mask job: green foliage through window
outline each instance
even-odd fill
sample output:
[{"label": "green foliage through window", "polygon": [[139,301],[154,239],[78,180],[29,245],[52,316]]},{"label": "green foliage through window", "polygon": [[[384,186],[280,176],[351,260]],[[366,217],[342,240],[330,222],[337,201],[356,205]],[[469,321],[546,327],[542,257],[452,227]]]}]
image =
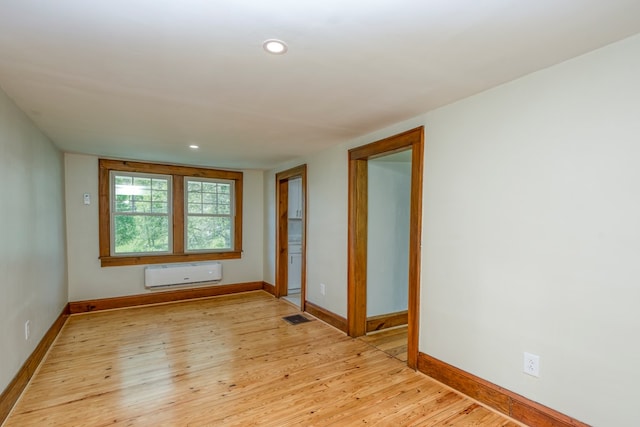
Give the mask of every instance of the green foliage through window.
[{"label": "green foliage through window", "polygon": [[136,174],[117,174],[113,176],[114,202],[114,214],[113,218],[114,236],[114,254],[170,252],[170,229],[169,224],[171,178],[164,176],[143,176]]},{"label": "green foliage through window", "polygon": [[232,232],[233,228],[232,217],[232,193],[233,189],[232,182],[212,180],[196,180],[189,177],[186,181],[187,196],[186,217],[187,222],[186,239],[186,249],[190,251],[211,250],[220,250],[232,248]]},{"label": "green foliage through window", "polygon": [[169,252],[169,225],[167,216],[145,216],[123,215],[114,215],[115,237],[115,253],[136,253]]}]

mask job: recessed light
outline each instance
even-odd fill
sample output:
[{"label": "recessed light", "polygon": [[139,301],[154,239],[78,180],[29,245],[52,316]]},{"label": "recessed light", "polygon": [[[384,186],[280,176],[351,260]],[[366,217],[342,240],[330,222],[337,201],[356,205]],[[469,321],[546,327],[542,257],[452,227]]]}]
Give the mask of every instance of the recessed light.
[{"label": "recessed light", "polygon": [[288,48],[285,42],[275,39],[269,39],[263,42],[263,47],[266,52],[273,54],[279,55],[287,53]]},{"label": "recessed light", "polygon": [[199,149],[199,146],[194,144],[190,144],[192,145],[189,145],[189,148],[194,150]]}]

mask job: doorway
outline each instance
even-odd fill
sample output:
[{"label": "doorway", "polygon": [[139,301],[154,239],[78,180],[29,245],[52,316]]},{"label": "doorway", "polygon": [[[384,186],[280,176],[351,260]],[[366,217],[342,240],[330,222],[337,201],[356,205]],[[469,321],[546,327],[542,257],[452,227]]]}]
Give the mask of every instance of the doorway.
[{"label": "doorway", "polygon": [[307,173],[305,164],[276,174],[277,227],[276,250],[276,273],[275,296],[279,298],[284,298],[304,311],[306,298],[306,216],[307,212],[306,201]]},{"label": "doorway", "polygon": [[369,215],[368,210],[368,176],[369,160],[411,149],[410,192],[408,256],[407,298],[406,320],[407,324],[407,366],[417,369],[418,351],[420,264],[422,216],[422,182],[424,127],[419,127],[412,130],[350,150],[349,155],[349,213],[348,260],[348,301],[347,314],[348,334],[353,337],[364,336],[367,332],[367,275]]}]

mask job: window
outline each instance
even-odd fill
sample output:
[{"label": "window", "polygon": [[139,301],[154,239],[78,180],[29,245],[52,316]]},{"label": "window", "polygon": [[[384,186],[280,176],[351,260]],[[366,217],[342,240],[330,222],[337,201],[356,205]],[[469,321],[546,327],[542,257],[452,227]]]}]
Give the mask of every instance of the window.
[{"label": "window", "polygon": [[186,250],[192,251],[231,249],[233,241],[231,231],[233,227],[232,203],[233,191],[233,182],[185,178],[187,191],[186,206],[187,217]]},{"label": "window", "polygon": [[170,246],[172,234],[170,226],[171,210],[171,176],[127,173],[115,171],[111,171],[111,185],[110,189],[111,199],[111,255],[170,253]]},{"label": "window", "polygon": [[100,258],[102,266],[130,265],[240,258],[242,235],[242,172],[100,159],[99,164]]}]

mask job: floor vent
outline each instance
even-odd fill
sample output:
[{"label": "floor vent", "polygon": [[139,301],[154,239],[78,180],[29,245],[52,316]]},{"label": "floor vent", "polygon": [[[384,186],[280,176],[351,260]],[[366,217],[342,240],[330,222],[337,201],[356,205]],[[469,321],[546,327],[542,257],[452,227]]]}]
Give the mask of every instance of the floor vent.
[{"label": "floor vent", "polygon": [[283,321],[284,320],[293,325],[296,325],[302,323],[308,322],[311,320],[299,314],[295,314],[297,315],[294,315],[283,317]]}]

